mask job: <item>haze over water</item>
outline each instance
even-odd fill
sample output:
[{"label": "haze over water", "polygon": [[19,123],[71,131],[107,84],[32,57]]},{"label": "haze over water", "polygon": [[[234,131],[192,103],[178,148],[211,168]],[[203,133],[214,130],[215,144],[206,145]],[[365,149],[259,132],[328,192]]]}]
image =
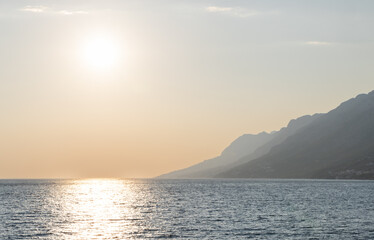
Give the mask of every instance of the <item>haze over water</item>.
[{"label": "haze over water", "polygon": [[83,179],[79,180],[0,180],[0,239],[142,239],[146,238],[217,239],[374,239],[374,208],[372,202],[374,195],[374,183],[370,181],[274,180],[135,180],[113,179]]}]

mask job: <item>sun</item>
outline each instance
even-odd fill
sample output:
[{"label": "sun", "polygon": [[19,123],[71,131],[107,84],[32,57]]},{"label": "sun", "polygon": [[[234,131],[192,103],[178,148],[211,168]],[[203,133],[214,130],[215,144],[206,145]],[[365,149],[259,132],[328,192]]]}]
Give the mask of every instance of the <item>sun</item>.
[{"label": "sun", "polygon": [[120,48],[114,40],[109,37],[105,36],[96,36],[86,41],[83,47],[83,59],[85,64],[91,68],[95,70],[110,70],[118,64],[120,56]]}]

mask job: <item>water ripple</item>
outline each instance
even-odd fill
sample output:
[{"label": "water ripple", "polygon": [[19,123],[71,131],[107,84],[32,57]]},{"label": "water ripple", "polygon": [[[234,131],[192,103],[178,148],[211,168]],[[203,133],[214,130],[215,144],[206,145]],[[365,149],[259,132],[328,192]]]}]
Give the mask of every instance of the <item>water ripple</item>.
[{"label": "water ripple", "polygon": [[134,180],[112,179],[83,179],[81,180],[0,180],[0,239],[186,239],[358,239],[374,239],[374,181],[368,181],[249,180]]}]

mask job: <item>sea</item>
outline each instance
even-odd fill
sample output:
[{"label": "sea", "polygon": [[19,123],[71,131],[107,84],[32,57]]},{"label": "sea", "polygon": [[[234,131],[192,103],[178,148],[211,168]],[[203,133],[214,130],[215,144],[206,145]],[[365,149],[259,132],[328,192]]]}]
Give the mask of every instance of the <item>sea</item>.
[{"label": "sea", "polygon": [[139,179],[74,179],[70,180],[0,180],[0,240],[12,239],[129,239],[340,239],[374,239],[374,181],[336,180],[263,180],[241,179],[184,180]]}]

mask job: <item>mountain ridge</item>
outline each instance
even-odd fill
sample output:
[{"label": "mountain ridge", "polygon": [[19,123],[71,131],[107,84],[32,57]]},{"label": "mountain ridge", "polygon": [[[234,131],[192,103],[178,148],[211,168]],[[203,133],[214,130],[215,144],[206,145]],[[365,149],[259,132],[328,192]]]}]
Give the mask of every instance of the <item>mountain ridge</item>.
[{"label": "mountain ridge", "polygon": [[[268,152],[271,147],[278,144],[290,135],[319,116],[321,114],[314,114],[313,116],[307,115],[291,120],[286,127],[284,127],[278,131],[272,131],[271,133],[263,132],[256,134],[244,134],[236,139],[227,147],[223,150],[220,156],[206,160],[186,168],[178,170],[158,176],[158,178],[212,178],[219,172],[224,171],[225,168],[233,167],[240,164],[243,157],[251,155],[253,159]],[[252,138],[256,138],[256,144],[251,145],[247,142]]]},{"label": "mountain ridge", "polygon": [[374,91],[367,94],[361,94],[356,97],[342,103],[336,108],[321,116],[310,124],[285,140],[285,141],[271,149],[270,152],[254,160],[220,173],[214,177],[280,178],[365,178],[374,179]]},{"label": "mountain ridge", "polygon": [[290,178],[333,178],[374,179],[374,90],[366,94],[360,94],[355,97],[343,102],[329,112],[303,116],[289,121],[286,127],[270,133],[263,132],[258,134],[245,134],[234,140],[218,157],[201,162],[190,167],[159,176],[159,178]]}]

